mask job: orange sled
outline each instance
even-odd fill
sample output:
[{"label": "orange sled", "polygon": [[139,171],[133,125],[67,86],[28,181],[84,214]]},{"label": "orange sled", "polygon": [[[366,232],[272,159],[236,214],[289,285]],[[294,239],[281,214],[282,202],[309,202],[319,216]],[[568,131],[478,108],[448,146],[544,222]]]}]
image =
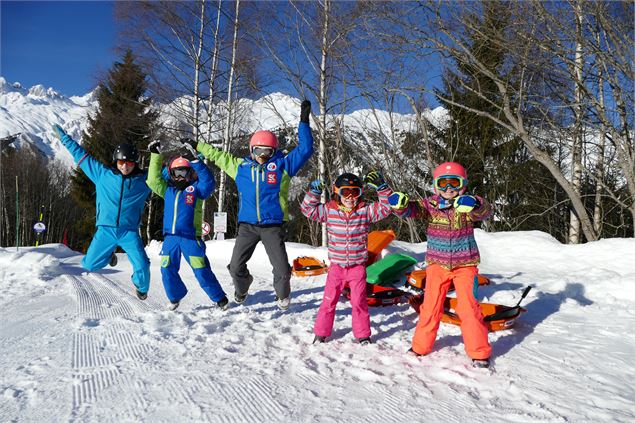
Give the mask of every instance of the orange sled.
[{"label": "orange sled", "polygon": [[394,231],[390,230],[384,230],[382,231],[371,231],[368,236],[368,255],[367,266],[375,262],[380,255],[382,250],[387,246],[395,239],[395,235]]},{"label": "orange sled", "polygon": [[294,259],[292,269],[292,273],[294,276],[298,276],[302,277],[320,275],[328,272],[328,266],[324,262],[313,257],[303,256]]},{"label": "orange sled", "polygon": [[[528,286],[524,290],[518,303],[514,307],[488,303],[479,303],[486,323],[490,331],[498,331],[508,329],[514,326],[516,319],[523,313],[528,311],[520,306],[520,303],[525,297],[532,287]],[[461,324],[460,318],[454,312],[456,305],[456,298],[446,298],[444,304],[444,312],[441,319],[442,322],[457,325]]]},{"label": "orange sled", "polygon": [[[414,288],[420,290],[424,290],[425,287],[426,271],[425,269],[414,270],[414,271],[407,275],[407,284]],[[477,275],[478,281],[478,285],[490,285],[490,279],[485,276],[479,274]],[[455,286],[451,285],[449,291],[453,291]]]}]

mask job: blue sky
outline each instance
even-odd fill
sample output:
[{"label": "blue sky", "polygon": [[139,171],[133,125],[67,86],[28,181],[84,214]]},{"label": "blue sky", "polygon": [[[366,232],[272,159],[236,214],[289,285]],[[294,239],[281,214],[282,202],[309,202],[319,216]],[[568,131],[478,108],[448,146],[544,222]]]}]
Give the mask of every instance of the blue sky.
[{"label": "blue sky", "polygon": [[91,1],[60,2],[56,1],[9,1],[1,0],[0,5],[1,25],[0,74],[10,83],[18,81],[26,88],[36,84],[42,84],[68,96],[85,94],[95,88],[98,74],[108,70],[117,58],[114,49],[116,38],[115,24],[113,14],[113,2]]}]

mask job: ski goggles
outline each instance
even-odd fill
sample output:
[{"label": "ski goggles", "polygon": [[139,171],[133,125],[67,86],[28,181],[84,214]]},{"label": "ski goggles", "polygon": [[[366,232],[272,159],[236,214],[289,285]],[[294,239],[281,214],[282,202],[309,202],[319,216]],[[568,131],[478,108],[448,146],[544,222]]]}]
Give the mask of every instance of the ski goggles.
[{"label": "ski goggles", "polygon": [[135,165],[136,164],[134,161],[122,160],[117,160],[117,165],[120,166],[126,165],[129,167],[131,167]]},{"label": "ski goggles", "polygon": [[173,168],[171,171],[171,176],[175,179],[188,179],[191,173],[192,168],[186,167],[179,167],[177,168]]},{"label": "ski goggles", "polygon": [[335,187],[335,193],[344,198],[357,198],[361,196],[362,194],[362,188],[354,186],[344,186],[342,187]]},{"label": "ski goggles", "polygon": [[271,147],[261,146],[254,146],[251,151],[254,156],[259,157],[270,157],[274,154],[275,150],[275,149]]},{"label": "ski goggles", "polygon": [[463,177],[448,175],[444,175],[435,179],[435,186],[438,190],[445,191],[449,189],[457,191],[464,187],[467,181]]}]

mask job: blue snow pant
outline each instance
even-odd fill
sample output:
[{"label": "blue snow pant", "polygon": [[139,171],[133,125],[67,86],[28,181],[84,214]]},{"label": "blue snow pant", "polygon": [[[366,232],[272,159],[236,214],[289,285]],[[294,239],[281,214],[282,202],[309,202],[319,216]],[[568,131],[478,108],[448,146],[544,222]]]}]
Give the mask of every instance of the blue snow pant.
[{"label": "blue snow pant", "polygon": [[150,282],[150,261],[145,251],[143,243],[140,234],[138,230],[130,230],[107,226],[98,226],[87,252],[82,261],[82,266],[90,272],[104,268],[109,263],[111,255],[115,250],[117,246],[121,247],[126,253],[133,268],[132,281],[138,291],[144,293],[148,293]]},{"label": "blue snow pant", "polygon": [[160,254],[161,260],[161,271],[164,288],[168,299],[172,302],[180,301],[187,293],[187,289],[182,280],[179,273],[181,258],[181,253],[190,265],[201,287],[212,301],[217,302],[224,298],[226,295],[212,270],[205,253],[206,247],[204,242],[199,239],[192,239],[174,235],[166,234]]}]

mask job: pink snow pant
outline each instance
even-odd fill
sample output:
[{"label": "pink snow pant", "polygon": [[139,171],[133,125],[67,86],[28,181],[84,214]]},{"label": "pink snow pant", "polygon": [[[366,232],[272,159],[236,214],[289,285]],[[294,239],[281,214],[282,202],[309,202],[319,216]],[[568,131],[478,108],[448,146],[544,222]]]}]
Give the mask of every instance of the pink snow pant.
[{"label": "pink snow pant", "polygon": [[426,267],[426,280],[424,298],[420,311],[420,315],[412,341],[412,348],[414,352],[424,355],[431,352],[435,341],[443,311],[445,297],[450,286],[453,281],[457,299],[456,311],[461,321],[461,330],[464,342],[464,347],[468,356],[473,359],[485,359],[491,356],[491,347],[488,341],[488,329],[483,320],[483,316],[479,305],[473,294],[473,288],[478,271],[476,266],[462,267],[449,270],[435,264]]},{"label": "pink snow pant", "polygon": [[354,336],[359,339],[370,337],[371,333],[370,326],[370,320],[366,295],[366,268],[362,265],[357,265],[346,268],[331,263],[328,273],[323,297],[314,326],[314,332],[316,336],[331,336],[334,320],[336,307],[343,289],[348,282],[351,292],[352,316],[352,328]]}]

